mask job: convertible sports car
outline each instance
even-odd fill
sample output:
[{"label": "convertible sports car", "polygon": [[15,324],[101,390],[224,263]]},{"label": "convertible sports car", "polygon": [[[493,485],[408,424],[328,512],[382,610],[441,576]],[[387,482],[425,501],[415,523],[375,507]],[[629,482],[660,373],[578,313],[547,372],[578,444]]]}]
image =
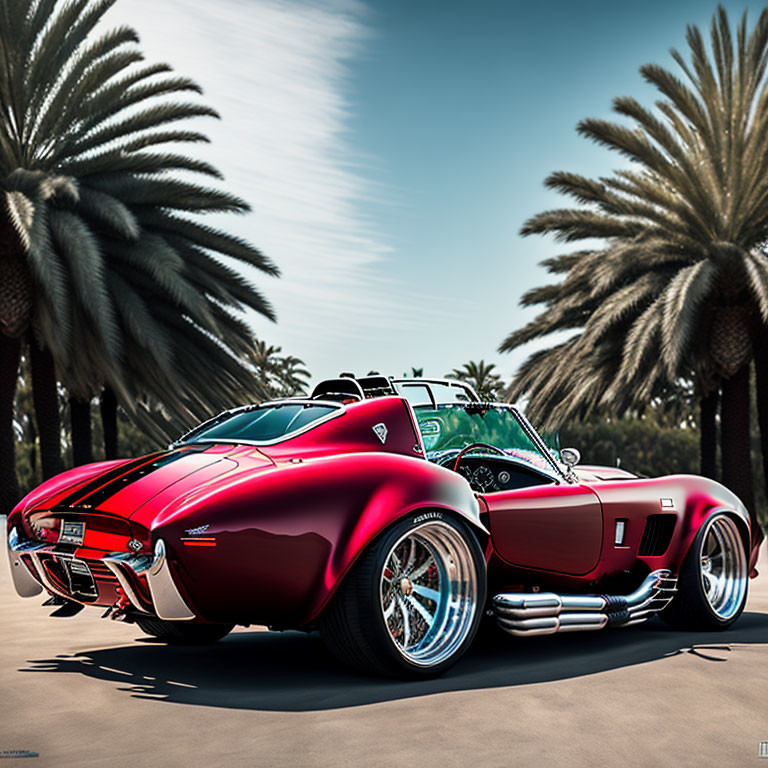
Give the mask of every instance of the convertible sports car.
[{"label": "convertible sports car", "polygon": [[11,569],[17,593],[28,598],[45,590],[55,615],[73,615],[85,605],[101,606],[113,618],[134,622],[142,631],[171,642],[212,642],[226,635],[236,624],[264,624],[273,629],[319,629],[330,649],[346,662],[381,673],[415,677],[439,674],[459,659],[471,643],[484,616],[494,617],[501,629],[518,637],[634,625],[658,613],[675,626],[711,629],[728,628],[742,612],[762,535],[737,497],[717,482],[693,475],[642,479],[616,468],[578,466],[578,452],[547,445],[519,410],[509,405],[480,402],[472,389],[456,382],[345,376],[320,383],[309,398],[277,401],[230,410],[200,425],[164,451],[137,459],[105,462],[79,467],[47,481],[19,503],[7,520]]}]

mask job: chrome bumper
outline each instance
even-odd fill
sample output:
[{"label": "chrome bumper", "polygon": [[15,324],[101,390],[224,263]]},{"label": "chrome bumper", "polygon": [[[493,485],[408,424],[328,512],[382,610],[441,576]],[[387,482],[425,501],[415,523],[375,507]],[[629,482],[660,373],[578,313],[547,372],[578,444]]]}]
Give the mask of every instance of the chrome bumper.
[{"label": "chrome bumper", "polygon": [[[19,540],[15,527],[9,532],[8,539],[8,554],[12,580],[16,592],[22,597],[32,597],[41,593],[43,588],[38,580],[33,577],[21,559],[20,553],[28,550]],[[33,559],[33,564],[37,567]]]},{"label": "chrome bumper", "polygon": [[136,607],[142,610],[139,601],[126,577],[124,568],[130,568],[136,576],[145,574],[155,612],[159,618],[169,620],[190,620],[196,617],[184,600],[175,584],[163,546],[162,556],[138,555],[127,553],[114,553],[104,557],[103,561],[117,578],[126,595]]},{"label": "chrome bumper", "polygon": [[658,570],[649,574],[637,590],[626,596],[590,595],[560,595],[553,593],[504,593],[495,596],[492,601],[498,624],[504,631],[517,636],[543,635],[564,632],[597,630],[607,626],[629,626],[643,622],[667,606],[675,595],[677,580],[668,570]]},{"label": "chrome bumper", "polygon": [[[124,593],[135,609],[142,612],[146,611],[131,585],[130,572],[136,577],[145,576],[156,615],[161,619],[174,620],[194,620],[195,615],[186,603],[175,584],[163,546],[162,556],[140,555],[129,553],[111,553],[99,559],[113,573]],[[74,559],[74,554],[57,551],[55,546],[49,544],[19,540],[15,527],[8,535],[8,550],[12,579],[17,593],[22,597],[32,597],[41,593],[43,587],[53,594],[69,600],[74,598],[56,587],[48,577],[39,556],[46,554],[61,559]],[[21,558],[28,556],[38,578],[33,577]]]}]

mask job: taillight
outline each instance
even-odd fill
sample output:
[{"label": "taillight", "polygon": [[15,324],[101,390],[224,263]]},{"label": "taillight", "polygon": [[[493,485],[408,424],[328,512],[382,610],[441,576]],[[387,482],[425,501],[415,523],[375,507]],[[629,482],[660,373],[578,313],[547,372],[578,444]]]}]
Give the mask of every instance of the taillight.
[{"label": "taillight", "polygon": [[60,533],[61,523],[61,518],[50,517],[48,512],[41,512],[30,515],[27,520],[32,537],[40,541],[54,544],[58,542]]}]

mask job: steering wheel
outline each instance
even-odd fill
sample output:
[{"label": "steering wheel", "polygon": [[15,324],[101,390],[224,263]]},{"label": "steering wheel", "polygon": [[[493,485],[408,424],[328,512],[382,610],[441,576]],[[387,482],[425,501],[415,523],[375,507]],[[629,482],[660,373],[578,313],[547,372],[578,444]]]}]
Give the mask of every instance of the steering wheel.
[{"label": "steering wheel", "polygon": [[486,443],[478,442],[477,443],[473,443],[467,446],[460,451],[455,460],[453,467],[453,471],[456,472],[460,462],[467,453],[480,449],[489,450],[493,451],[500,455],[506,456],[506,453],[501,449],[495,446]]}]

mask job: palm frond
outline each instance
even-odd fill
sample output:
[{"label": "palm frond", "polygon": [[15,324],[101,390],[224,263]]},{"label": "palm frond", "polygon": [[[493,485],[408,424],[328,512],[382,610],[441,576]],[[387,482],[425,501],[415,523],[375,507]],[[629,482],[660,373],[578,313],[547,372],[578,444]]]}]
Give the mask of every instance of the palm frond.
[{"label": "palm frond", "polygon": [[[8,0],[0,6],[0,148],[0,188],[25,249],[24,258],[34,290],[33,326],[41,341],[53,353],[59,373],[70,391],[87,396],[105,384],[116,390],[124,406],[141,419],[164,409],[163,428],[192,421],[241,399],[267,395],[246,359],[251,354],[254,337],[241,311],[248,307],[274,319],[269,302],[236,269],[245,263],[273,276],[279,272],[270,260],[245,240],[197,221],[201,214],[247,212],[247,202],[228,192],[188,181],[189,173],[220,179],[223,175],[211,164],[174,148],[209,141],[205,135],[182,124],[191,118],[219,116],[210,106],[193,100],[203,92],[193,80],[175,74],[167,64],[144,64],[135,30],[125,26],[101,32],[96,27],[116,0]],[[286,379],[295,388],[305,371],[297,359],[285,357]]]},{"label": "palm frond", "polygon": [[[761,250],[768,236],[768,8],[749,32],[745,14],[733,31],[724,8],[718,7],[706,38],[696,26],[687,28],[688,58],[672,50],[680,75],[652,63],[641,68],[641,74],[661,95],[651,108],[628,96],[614,100],[614,111],[630,125],[595,119],[582,120],[577,131],[584,137],[629,159],[632,166],[597,180],[562,171],[549,175],[546,186],[576,201],[580,207],[546,211],[526,221],[521,234],[547,234],[566,242],[597,239],[603,242],[590,253],[567,254],[543,262],[550,272],[559,275],[559,282],[527,291],[520,303],[541,305],[542,312],[525,326],[509,335],[499,348],[505,352],[557,330],[572,329],[575,333],[567,342],[529,357],[516,376],[509,392],[529,399],[530,406],[554,421],[591,412],[617,412],[637,405],[637,397],[659,397],[683,377],[692,380],[698,391],[707,391],[719,364],[707,338],[718,314],[732,307],[742,315],[749,310],[768,326],[768,263]],[[734,339],[740,349],[748,348],[743,339]],[[741,323],[741,335],[749,334],[747,323]]]},{"label": "palm frond", "polygon": [[67,266],[75,296],[87,316],[97,325],[99,338],[103,340],[108,351],[115,360],[119,358],[121,353],[120,335],[116,326],[112,304],[105,283],[105,266],[99,242],[88,227],[78,215],[70,211],[53,208],[48,211],[48,223],[50,228],[52,244]]},{"label": "palm frond", "polygon": [[78,214],[90,221],[94,227],[98,228],[108,237],[114,237],[127,240],[136,240],[140,234],[140,226],[132,211],[118,198],[82,184],[79,188],[79,201],[77,206]]}]

